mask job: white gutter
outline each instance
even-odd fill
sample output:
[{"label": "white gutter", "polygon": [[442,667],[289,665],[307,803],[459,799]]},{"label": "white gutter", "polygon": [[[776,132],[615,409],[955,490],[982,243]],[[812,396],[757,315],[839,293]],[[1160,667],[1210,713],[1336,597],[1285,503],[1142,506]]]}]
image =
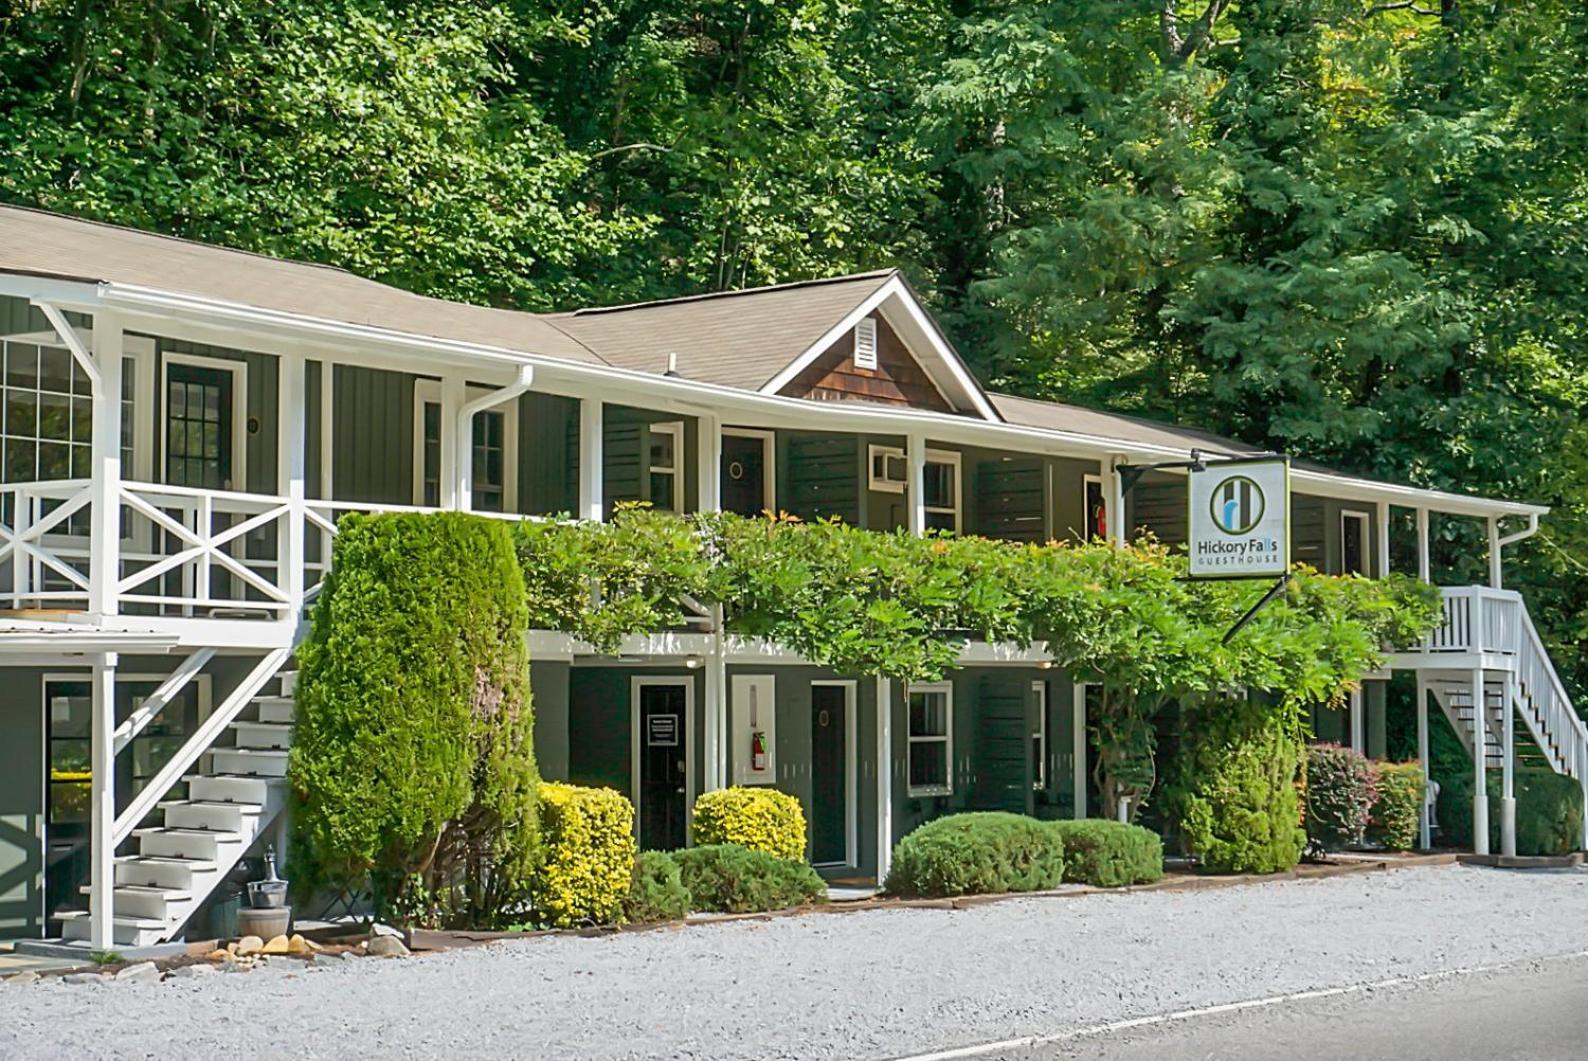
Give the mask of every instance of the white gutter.
[{"label": "white gutter", "polygon": [[[1046,428],[997,423],[914,409],[883,409],[762,394],[714,384],[581,361],[292,314],[130,285],[99,283],[93,292],[99,302],[160,315],[199,317],[221,323],[420,357],[449,354],[492,365],[536,365],[542,381],[565,380],[576,395],[588,395],[589,382],[608,385],[600,397],[610,402],[625,392],[650,402],[670,402],[671,407],[720,414],[724,408],[744,410],[757,425],[810,429],[813,415],[842,424],[852,430],[888,434],[928,433],[936,440],[981,446],[1001,442],[1029,452],[1105,461],[1115,454],[1137,463],[1186,459],[1191,449]],[[1539,517],[1549,511],[1547,506],[1472,497],[1293,468],[1290,479],[1302,492],[1346,499],[1381,501],[1410,508],[1425,507],[1454,515]]]}]

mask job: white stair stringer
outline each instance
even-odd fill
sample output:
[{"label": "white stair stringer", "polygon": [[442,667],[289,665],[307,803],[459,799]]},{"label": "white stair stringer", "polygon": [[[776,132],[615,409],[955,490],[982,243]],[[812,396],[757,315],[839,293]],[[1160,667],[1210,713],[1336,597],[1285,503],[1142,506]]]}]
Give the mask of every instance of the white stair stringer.
[{"label": "white stair stringer", "polygon": [[[212,747],[200,757],[201,770],[187,775],[188,798],[158,803],[162,825],[134,829],[138,853],[116,858],[114,870],[113,941],[119,946],[146,946],[179,937],[188,920],[283,812],[287,796],[285,777],[293,717],[294,670],[282,670],[274,676],[279,688],[254,695],[249,718],[239,717],[228,726],[233,745]],[[88,940],[91,920],[87,910],[62,914],[63,935],[66,940]]]}]

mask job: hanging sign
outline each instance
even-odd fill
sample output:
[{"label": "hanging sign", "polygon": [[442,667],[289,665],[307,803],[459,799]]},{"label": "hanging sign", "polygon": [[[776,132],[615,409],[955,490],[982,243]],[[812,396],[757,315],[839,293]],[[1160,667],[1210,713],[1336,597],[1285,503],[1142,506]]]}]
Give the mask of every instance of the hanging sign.
[{"label": "hanging sign", "polygon": [[1190,577],[1206,579],[1280,577],[1289,569],[1289,464],[1285,458],[1261,458],[1223,461],[1192,469],[1188,475]]}]

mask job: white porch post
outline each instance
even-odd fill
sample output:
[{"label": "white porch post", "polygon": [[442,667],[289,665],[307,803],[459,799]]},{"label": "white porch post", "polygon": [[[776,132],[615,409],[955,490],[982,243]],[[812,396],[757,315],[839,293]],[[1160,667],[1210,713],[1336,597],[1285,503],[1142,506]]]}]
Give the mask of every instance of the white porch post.
[{"label": "white porch post", "polygon": [[119,317],[104,312],[95,314],[91,349],[99,377],[92,410],[92,501],[90,531],[90,595],[88,611],[97,617],[114,616],[118,610],[117,584],[120,578],[120,559],[121,409],[123,336]]},{"label": "white porch post", "polygon": [[335,364],[329,360],[320,360],[320,486],[319,495],[322,500],[334,500],[333,482],[334,428]]},{"label": "white porch post", "polygon": [[283,354],[279,360],[279,409],[277,451],[278,493],[287,498],[288,513],[278,525],[278,579],[289,603],[289,611],[283,618],[295,623],[301,614],[305,584],[304,560],[307,437],[306,376],[306,360],[302,354]]},{"label": "white porch post", "polygon": [[583,398],[580,405],[580,424],[578,470],[579,494],[577,516],[581,519],[598,522],[602,520],[604,507],[603,496],[603,404],[600,399]]},{"label": "white porch post", "polygon": [[115,653],[103,653],[93,659],[91,701],[91,783],[90,943],[94,949],[108,951],[114,947],[114,825],[116,818],[114,774],[115,695],[118,658]]},{"label": "white porch post", "polygon": [[1502,548],[1499,532],[1499,521],[1497,517],[1490,516],[1487,521],[1487,528],[1489,563],[1489,578],[1491,588],[1498,589],[1503,588],[1502,559]]},{"label": "white porch post", "polygon": [[1418,578],[1425,583],[1431,582],[1431,564],[1429,538],[1429,509],[1419,507],[1416,511]]},{"label": "white porch post", "polygon": [[1074,702],[1072,707],[1073,725],[1072,743],[1074,798],[1074,818],[1081,819],[1088,817],[1086,773],[1086,701],[1085,686],[1075,684],[1073,688]]},{"label": "white porch post", "polygon": [[1109,539],[1117,546],[1125,546],[1130,541],[1126,525],[1124,481],[1120,468],[1124,461],[1122,457],[1116,456],[1109,459],[1108,473],[1105,478],[1108,492],[1105,507],[1105,515]]},{"label": "white porch post", "polygon": [[1418,756],[1425,781],[1425,791],[1420,810],[1419,841],[1420,848],[1424,850],[1431,848],[1431,820],[1427,786],[1432,783],[1429,774],[1429,729],[1426,681],[1419,670],[1416,682],[1416,726]]},{"label": "white porch post", "polygon": [[441,380],[441,401],[439,467],[439,507],[443,509],[456,509],[464,507],[465,503],[460,498],[459,470],[462,466],[459,456],[459,446],[472,451],[471,438],[459,438],[459,412],[465,401],[465,381],[461,376],[447,375]]},{"label": "white porch post", "polygon": [[721,423],[719,417],[702,415],[697,420],[697,512],[717,512],[721,510]]},{"label": "white porch post", "polygon": [[877,677],[876,682],[877,747],[877,878],[879,886],[885,881],[891,861],[892,833],[892,742],[891,732],[892,712],[892,682],[884,677]]},{"label": "white porch post", "polygon": [[910,436],[907,440],[907,481],[906,494],[908,529],[913,536],[925,534],[926,520],[924,485],[926,454],[926,442],[924,436]]},{"label": "white porch post", "polygon": [[1488,806],[1486,792],[1486,747],[1487,729],[1486,706],[1484,698],[1484,672],[1480,667],[1470,672],[1470,693],[1474,707],[1474,726],[1472,743],[1474,764],[1473,823],[1474,853],[1481,855],[1489,854]]},{"label": "white porch post", "polygon": [[727,689],[726,664],[723,640],[724,610],[720,604],[712,608],[712,629],[709,654],[704,675],[704,691],[705,705],[704,732],[705,754],[704,791],[711,791],[728,785],[727,750],[725,736],[727,728]]},{"label": "white porch post", "polygon": [[1390,505],[1386,502],[1380,502],[1377,507],[1377,549],[1378,555],[1377,566],[1378,576],[1382,578],[1388,575],[1392,569],[1390,553]]},{"label": "white porch post", "polygon": [[1512,695],[1515,681],[1515,674],[1507,669],[1505,673],[1502,688],[1504,719],[1502,734],[1502,792],[1500,808],[1501,812],[1501,855],[1516,856],[1516,802],[1514,796],[1514,775],[1515,759],[1514,726],[1515,713]]},{"label": "white porch post", "polygon": [[1365,727],[1364,694],[1362,689],[1359,687],[1350,693],[1348,702],[1350,747],[1356,752],[1365,754]]}]

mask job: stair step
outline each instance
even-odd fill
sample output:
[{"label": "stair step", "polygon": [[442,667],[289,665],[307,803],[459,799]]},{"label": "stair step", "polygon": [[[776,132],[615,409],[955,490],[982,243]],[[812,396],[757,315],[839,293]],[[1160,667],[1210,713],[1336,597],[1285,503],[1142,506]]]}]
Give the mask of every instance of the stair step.
[{"label": "stair step", "polygon": [[294,693],[298,674],[297,669],[278,671],[277,676],[280,681],[280,690],[283,695],[289,697]]},{"label": "stair step", "polygon": [[237,748],[213,748],[210,752],[214,772],[259,777],[285,777],[287,769],[288,752],[284,750]]},{"label": "stair step", "polygon": [[261,804],[223,801],[190,800],[186,801],[172,801],[161,805],[165,811],[164,824],[170,828],[242,833],[253,831],[254,822],[248,819],[256,819],[264,812]]},{"label": "stair step", "polygon": [[145,855],[118,857],[115,866],[115,880],[118,886],[135,886],[184,889],[191,888],[194,875],[216,871],[218,865],[214,860]]},{"label": "stair step", "polygon": [[[163,920],[116,915],[112,919],[112,938],[115,945],[130,946],[150,945],[160,941],[169,930],[169,926]],[[71,940],[89,940],[91,931],[91,916],[88,910],[66,911],[56,915],[62,922],[63,939]]]},{"label": "stair step", "polygon": [[134,830],[133,835],[139,839],[140,854],[214,860],[219,859],[222,847],[242,846],[245,838],[237,832],[162,827]]},{"label": "stair step", "polygon": [[[120,916],[157,920],[166,925],[177,912],[170,909],[171,904],[185,903],[192,898],[192,891],[184,889],[171,889],[139,885],[118,885],[114,887],[114,908]],[[81,894],[87,895],[91,894],[91,886],[84,884],[79,889]]]},{"label": "stair step", "polygon": [[295,718],[295,702],[292,696],[266,696],[255,698],[253,702],[257,706],[258,720],[265,723],[280,723],[291,724]]},{"label": "stair step", "polygon": [[228,802],[261,805],[268,801],[271,783],[281,783],[272,778],[215,773],[216,774],[190,775],[184,779],[187,783],[190,798],[210,802]]},{"label": "stair step", "polygon": [[238,748],[269,750],[285,750],[290,748],[293,726],[289,723],[238,721],[230,725],[236,736]]}]

